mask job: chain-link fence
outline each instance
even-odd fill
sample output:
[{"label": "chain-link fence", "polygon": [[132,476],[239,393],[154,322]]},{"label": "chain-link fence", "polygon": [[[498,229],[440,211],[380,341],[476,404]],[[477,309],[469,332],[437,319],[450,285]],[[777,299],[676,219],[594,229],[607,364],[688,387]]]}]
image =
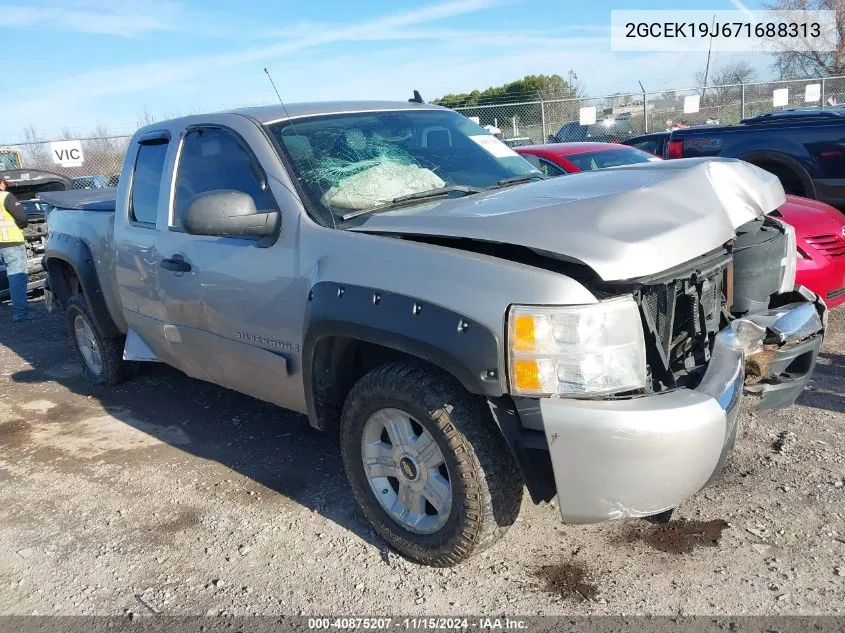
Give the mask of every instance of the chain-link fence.
[{"label": "chain-link fence", "polygon": [[130,136],[105,136],[93,138],[66,139],[54,141],[42,141],[0,146],[0,166],[5,169],[43,170],[68,178],[71,187],[82,189],[116,186]]},{"label": "chain-link fence", "polygon": [[[617,141],[647,132],[665,131],[674,127],[711,123],[734,124],[745,118],[783,108],[845,104],[845,77],[826,78],[709,86],[705,88],[680,89],[655,92],[617,93],[598,97],[523,99],[518,102],[478,104],[454,109],[484,125],[498,128],[504,138],[513,145],[592,140],[599,141]],[[87,138],[29,142],[0,146],[0,169],[20,168],[52,172],[68,178],[74,188],[92,188],[116,185],[130,136],[93,135]],[[592,123],[581,125],[582,115],[587,115]],[[69,143],[78,151],[69,156]]]},{"label": "chain-link fence", "polygon": [[[492,103],[454,108],[459,112],[475,119],[482,125],[497,128],[503,137],[515,145],[533,143],[581,141],[614,141],[649,132],[665,131],[677,127],[712,123],[735,124],[744,118],[780,109],[807,106],[827,106],[845,103],[845,77],[825,78],[709,86],[705,88],[677,89],[655,92],[621,93],[597,97],[525,100],[518,103]],[[582,114],[587,117],[582,125]]]}]

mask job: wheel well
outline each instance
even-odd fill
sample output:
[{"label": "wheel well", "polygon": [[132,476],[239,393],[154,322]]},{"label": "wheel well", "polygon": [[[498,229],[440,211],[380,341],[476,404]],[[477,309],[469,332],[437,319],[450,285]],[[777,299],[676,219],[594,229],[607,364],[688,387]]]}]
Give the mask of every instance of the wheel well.
[{"label": "wheel well", "polygon": [[781,182],[786,193],[801,196],[805,195],[804,187],[799,176],[789,167],[779,162],[768,160],[759,160],[757,161],[748,161],[761,168],[777,176]]},{"label": "wheel well", "polygon": [[357,339],[341,336],[325,336],[316,342],[313,356],[312,367],[315,419],[310,422],[321,430],[337,429],[343,405],[350,391],[357,380],[377,367],[399,360],[434,366],[418,357],[396,349]]},{"label": "wheel well", "polygon": [[758,152],[741,157],[741,159],[773,174],[781,181],[785,193],[804,197],[815,198],[815,188],[808,174],[802,165],[790,157],[771,152]]},{"label": "wheel well", "polygon": [[47,261],[47,269],[49,273],[51,291],[55,294],[56,298],[62,307],[66,308],[70,299],[73,295],[83,293],[82,286],[78,276],[72,265],[63,260],[54,258]]}]

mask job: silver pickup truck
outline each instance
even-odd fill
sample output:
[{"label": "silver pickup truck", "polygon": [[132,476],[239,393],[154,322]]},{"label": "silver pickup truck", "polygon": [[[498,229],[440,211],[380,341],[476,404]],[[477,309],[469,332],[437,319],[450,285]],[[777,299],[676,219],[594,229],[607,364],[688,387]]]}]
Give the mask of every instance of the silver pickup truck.
[{"label": "silver pickup truck", "polygon": [[352,493],[372,527],[398,552],[427,565],[452,566],[494,542],[516,519],[526,487],[535,504],[557,497],[564,521],[582,523],[665,514],[710,482],[733,447],[742,392],[755,391],[763,408],[791,406],[811,375],[824,332],[825,306],[813,293],[795,285],[795,241],[790,228],[767,215],[785,201],[776,177],[736,160],[677,160],[547,179],[505,144],[459,113],[417,102],[350,102],[264,107],[164,121],[139,130],[130,143],[117,189],[44,195],[52,210],[46,256],[52,299],[66,310],[70,336],[88,379],[111,386],[131,375],[142,361],[162,361],[190,375],[305,414],[315,428],[337,433]]}]

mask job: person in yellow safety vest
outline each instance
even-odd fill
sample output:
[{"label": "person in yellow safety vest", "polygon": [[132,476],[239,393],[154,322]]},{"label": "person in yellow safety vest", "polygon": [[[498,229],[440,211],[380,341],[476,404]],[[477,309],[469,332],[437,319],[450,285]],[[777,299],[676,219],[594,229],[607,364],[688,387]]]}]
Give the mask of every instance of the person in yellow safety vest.
[{"label": "person in yellow safety vest", "polygon": [[27,319],[28,315],[27,287],[28,283],[27,254],[23,230],[28,224],[26,211],[12,193],[6,191],[8,182],[0,175],[0,260],[5,264],[12,304],[12,313],[13,321],[22,321]]}]

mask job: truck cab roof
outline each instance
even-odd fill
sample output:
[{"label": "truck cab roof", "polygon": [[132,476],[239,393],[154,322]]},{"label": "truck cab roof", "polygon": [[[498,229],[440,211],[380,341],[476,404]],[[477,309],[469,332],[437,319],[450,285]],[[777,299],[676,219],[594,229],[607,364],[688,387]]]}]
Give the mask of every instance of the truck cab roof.
[{"label": "truck cab roof", "polygon": [[[443,110],[443,107],[431,104],[403,101],[376,100],[370,101],[365,100],[357,101],[342,101],[307,102],[247,107],[218,112],[213,114],[238,114],[252,118],[262,125],[292,119],[321,115],[386,111],[407,110]],[[179,118],[178,120],[186,125],[198,123],[206,123],[211,114],[203,113]],[[140,132],[158,129],[168,121],[163,121],[146,126]]]},{"label": "truck cab roof", "polygon": [[739,122],[742,124],[756,124],[772,122],[804,120],[808,121],[821,120],[842,119],[845,115],[845,108],[841,107],[831,108],[805,107],[770,112],[743,119]]}]

